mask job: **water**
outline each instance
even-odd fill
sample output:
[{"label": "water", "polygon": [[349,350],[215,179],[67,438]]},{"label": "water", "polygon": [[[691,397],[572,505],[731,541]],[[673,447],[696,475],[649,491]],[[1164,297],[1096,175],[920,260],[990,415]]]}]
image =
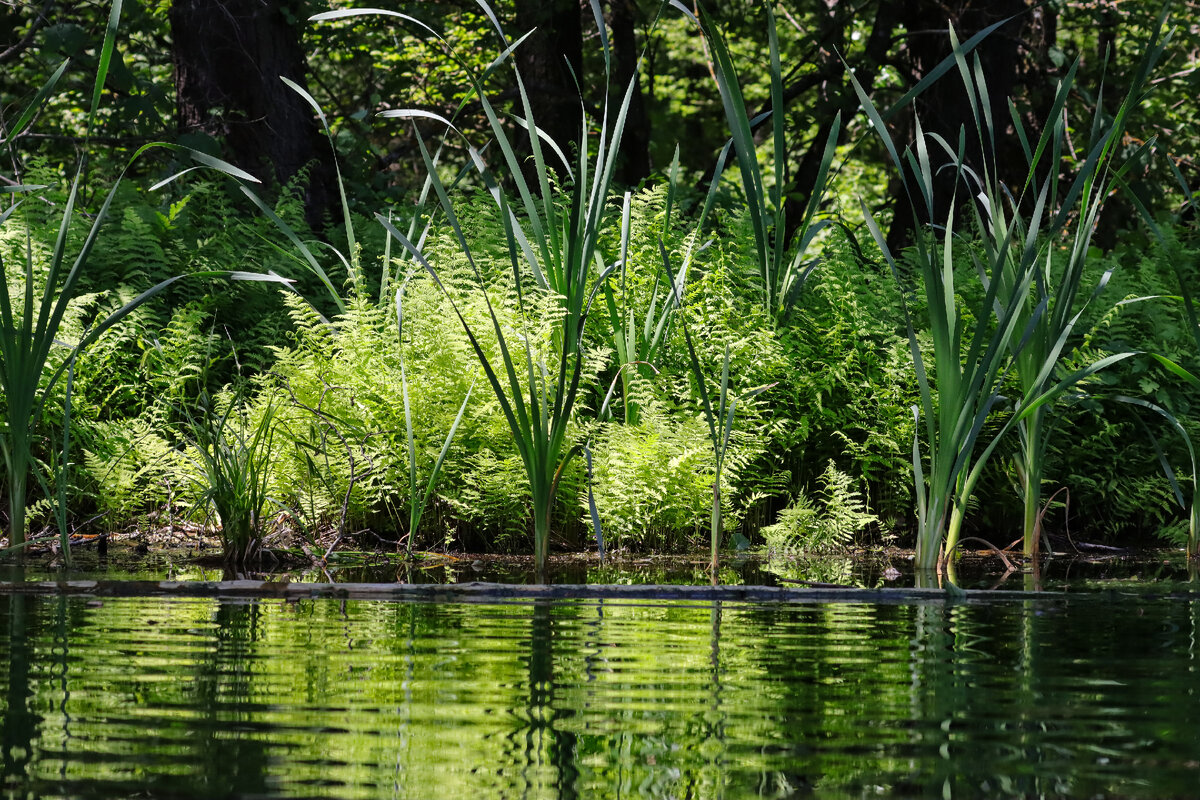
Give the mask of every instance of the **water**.
[{"label": "water", "polygon": [[[1131,583],[1164,585],[1187,582],[1198,576],[1196,564],[1190,566],[1180,550],[1146,550],[1113,555],[1059,554],[1042,562],[1036,572],[1006,574],[1002,562],[991,554],[965,555],[958,565],[958,582],[967,589],[1077,590]],[[532,557],[435,555],[408,564],[397,560],[396,554],[336,554],[324,571],[311,566],[306,559],[272,565],[270,571],[254,573],[248,577],[296,582],[455,583],[473,581],[528,584],[538,581]],[[792,580],[874,588],[913,586],[912,551],[887,553],[815,556],[742,554],[722,557],[720,579],[722,584],[785,585]],[[115,542],[103,558],[94,547],[76,547],[74,569],[64,570],[60,559],[48,556],[31,559],[19,572],[0,565],[0,580],[54,581],[64,579],[217,581],[235,576],[226,573],[214,551],[199,559],[194,551],[164,548],[141,553],[129,542]],[[594,554],[552,555],[544,579],[551,584],[704,584],[710,582],[708,551],[687,556],[643,556],[612,553],[602,564]]]},{"label": "water", "polygon": [[983,604],[783,604],[558,602],[484,605],[315,600],[299,602],[37,596],[0,596],[0,671],[3,795],[12,798],[92,797],[587,798],[724,798],[930,796],[1188,797],[1200,788],[1200,601],[1107,595]]}]

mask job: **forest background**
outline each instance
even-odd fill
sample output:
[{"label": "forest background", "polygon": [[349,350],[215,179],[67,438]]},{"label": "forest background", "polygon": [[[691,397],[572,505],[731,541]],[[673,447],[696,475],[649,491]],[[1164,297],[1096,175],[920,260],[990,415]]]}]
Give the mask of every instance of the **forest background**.
[{"label": "forest background", "polygon": [[[1133,86],[1138,101],[1116,143],[1124,167],[1107,192],[1082,267],[1083,301],[1054,374],[1089,373],[1055,397],[1038,485],[1038,523],[1048,531],[1101,541],[1187,540],[1192,521],[1199,333],[1190,300],[1200,252],[1195,236],[1200,38],[1196,3],[1174,3],[1172,40],[1143,90],[1138,75],[1162,5],[1138,2],[786,2],[772,6],[775,25],[760,2],[717,2],[684,10],[646,2],[548,0],[497,5],[497,20],[519,44],[507,60],[485,8],[471,1],[391,5],[428,26],[428,31],[381,16],[309,20],[328,3],[234,0],[125,3],[97,114],[87,113],[110,12],[108,4],[46,1],[0,3],[0,130],[8,152],[0,177],[14,201],[24,185],[45,187],[6,216],[0,246],[11,297],[47,279],[65,213],[82,221],[62,238],[67,255],[91,248],[57,337],[69,345],[152,286],[185,274],[73,357],[70,347],[52,348],[48,365],[70,367],[48,390],[32,432],[31,532],[90,531],[199,523],[231,530],[228,494],[244,494],[254,535],[328,542],[329,534],[392,547],[527,551],[541,501],[499,389],[490,391],[480,355],[498,364],[506,330],[551,374],[563,363],[560,293],[508,268],[514,241],[487,179],[471,172],[472,149],[499,166],[498,125],[531,186],[542,178],[522,116],[533,118],[566,161],[596,155],[607,109],[627,103],[604,214],[595,227],[596,272],[578,354],[579,397],[563,417],[563,435],[588,455],[562,461],[547,490],[551,547],[586,548],[598,516],[607,546],[676,551],[713,542],[809,550],[912,543],[929,453],[914,484],[914,438],[921,440],[922,387],[912,350],[932,352],[915,248],[956,206],[946,190],[922,207],[861,107],[867,95],[901,149],[922,134],[954,142],[978,125],[979,101],[963,90],[948,29],[970,45],[997,126],[996,175],[1019,196],[1031,142],[1061,122],[1061,156],[1048,171],[1065,185],[1087,167],[1091,142]],[[1022,396],[1017,368],[1001,367],[980,435],[1001,434],[963,508],[966,529],[1004,546],[1023,532],[1022,443],[1010,398]],[[253,187],[219,172],[195,171],[159,186],[191,164],[177,149],[139,156],[116,191],[93,246],[86,233],[135,151],[162,140],[222,159],[262,181]],[[982,229],[955,238],[956,297],[988,318],[992,299],[970,256]],[[773,299],[763,249],[797,254],[797,291]],[[746,168],[746,141],[757,145],[762,201],[779,225],[762,233]],[[375,216],[404,231],[432,222],[420,244],[426,271]],[[66,58],[65,72],[28,125],[12,125]],[[287,277],[293,287],[212,278],[231,270]],[[562,199],[584,176],[557,170],[542,192]],[[443,183],[455,197],[455,223],[425,200]],[[222,452],[249,485],[222,488]],[[751,138],[720,156],[741,118]],[[973,167],[989,158],[971,145],[962,156]],[[1130,352],[1100,372],[1085,367]]]}]

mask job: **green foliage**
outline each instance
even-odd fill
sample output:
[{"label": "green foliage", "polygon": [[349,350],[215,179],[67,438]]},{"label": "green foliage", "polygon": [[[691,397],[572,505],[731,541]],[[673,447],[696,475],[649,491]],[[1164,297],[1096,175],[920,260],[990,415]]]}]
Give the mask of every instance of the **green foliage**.
[{"label": "green foliage", "polygon": [[[479,77],[468,75],[487,118],[493,143],[503,156],[503,171],[488,165],[475,147],[468,143],[471,161],[498,210],[502,222],[520,319],[512,334],[507,334],[489,298],[487,281],[459,224],[456,207],[439,175],[439,164],[419,137],[428,179],[438,199],[439,209],[471,267],[501,353],[499,359],[489,359],[477,334],[490,326],[473,327],[442,282],[437,268],[381,214],[378,218],[418,264],[440,285],[472,344],[525,464],[534,506],[534,546],[539,576],[544,569],[558,484],[573,457],[582,452],[582,444],[568,441],[584,368],[586,320],[599,289],[616,265],[600,265],[599,274],[593,274],[601,230],[607,225],[607,205],[636,77],[631,77],[619,103],[604,102],[599,121],[590,119],[581,101],[580,120],[584,138],[575,154],[566,155],[570,143],[542,139],[520,71],[514,70],[525,127],[540,134],[529,137],[533,178],[527,179],[515,154],[512,131],[502,123]],[[551,335],[556,362],[553,366],[534,356],[525,294],[535,300],[553,296],[559,311]],[[512,47],[497,19],[492,16],[502,51],[489,71],[507,59]],[[605,51],[606,79],[609,65],[606,24],[595,4],[596,22]],[[429,118],[428,111],[395,110],[384,115],[412,119]],[[562,192],[551,189],[561,162],[568,179]],[[449,119],[435,117],[451,135],[460,133]],[[401,13],[372,10],[365,13],[388,15],[415,22]],[[332,12],[313,19],[335,19],[345,14]],[[588,136],[598,122],[598,134]]]},{"label": "green foliage", "polygon": [[863,498],[854,488],[855,478],[839,470],[830,462],[818,483],[820,488],[811,494],[801,493],[780,513],[778,523],[763,528],[762,533],[768,548],[775,551],[802,551],[808,553],[825,553],[843,550],[851,544],[855,535],[878,520],[867,510]]},{"label": "green foliage", "polygon": [[899,308],[899,291],[881,263],[867,259],[847,231],[838,230],[823,243],[822,264],[809,281],[803,305],[797,310],[797,324],[779,334],[785,362],[771,397],[772,413],[766,428],[772,442],[766,450],[778,470],[788,473],[791,492],[813,484],[822,465],[834,460],[841,469],[858,477],[858,486],[888,526],[908,517],[912,505],[909,454],[915,424],[908,409],[920,399],[908,343],[901,333],[904,323]]},{"label": "green foliage", "polygon": [[404,363],[404,327],[403,294],[408,279],[396,291],[395,299],[402,394],[409,463],[409,506],[410,510],[407,541],[407,553],[411,556],[415,536],[420,527],[420,520],[439,479],[443,464],[453,442],[455,434],[470,401],[471,389],[469,389],[453,422],[431,471],[423,493],[418,494],[418,471],[413,418],[411,411],[410,394]]},{"label": "green foliage", "polygon": [[[1155,469],[1161,454],[1180,482],[1191,482],[1191,459],[1184,440],[1168,420],[1174,417],[1193,440],[1200,434],[1196,413],[1200,405],[1200,391],[1148,355],[1124,361],[1098,376],[1085,387],[1090,397],[1065,409],[1060,426],[1072,432],[1069,450],[1052,450],[1053,461],[1062,465],[1050,474],[1055,481],[1070,487],[1074,507],[1092,509],[1087,518],[1098,536],[1145,535],[1186,527],[1187,511],[1178,508],[1167,478]],[[1089,269],[1095,275],[1114,268],[1108,292],[1122,303],[1105,313],[1094,312],[1079,323],[1090,331],[1080,346],[1091,358],[1097,353],[1130,350],[1151,354],[1193,369],[1197,365],[1194,341],[1180,294],[1179,275],[1194,271],[1200,260],[1200,249],[1167,228],[1168,240],[1151,239],[1132,231],[1121,246],[1106,254],[1094,251]],[[1112,401],[1121,394],[1164,410],[1168,417],[1130,403]]]},{"label": "green foliage", "polygon": [[[219,181],[147,191],[101,177],[117,170],[94,155],[95,173],[81,184],[19,132],[11,141],[24,189],[4,196],[30,196],[0,226],[7,294],[20,299],[28,286],[62,311],[53,341],[78,343],[114,312],[124,317],[73,363],[70,423],[64,410],[69,349],[51,345],[33,385],[41,399],[29,423],[30,505],[46,510],[61,489],[76,514],[98,511],[115,527],[170,503],[183,514],[205,502],[179,426],[196,400],[238,379],[272,374],[280,393],[265,392],[227,419],[224,453],[241,457],[257,447],[261,489],[305,532],[370,530],[410,546],[519,550],[533,529],[538,555],[554,540],[576,544],[587,514],[585,469],[571,458],[586,441],[595,454],[592,486],[609,540],[620,547],[678,549],[696,544],[718,488],[713,540],[781,515],[763,534],[776,547],[838,547],[851,541],[871,514],[887,529],[908,525],[914,498],[912,406],[939,414],[955,372],[973,359],[969,337],[937,336],[931,319],[952,304],[943,332],[1042,331],[997,352],[966,420],[977,439],[949,444],[950,464],[926,447],[914,464],[926,474],[958,468],[949,504],[997,527],[1012,522],[1011,483],[1070,489],[1072,518],[1086,514],[1094,536],[1178,530],[1183,521],[1171,480],[1159,475],[1159,448],[1179,486],[1190,480],[1187,448],[1169,418],[1195,440],[1197,394],[1180,372],[1200,373],[1195,324],[1185,300],[1200,261],[1194,241],[1175,239],[1161,217],[1156,242],[1096,217],[1106,164],[1133,157],[1120,179],[1148,212],[1156,206],[1146,177],[1164,169],[1161,146],[1077,151],[1098,179],[1059,178],[1039,207],[1042,182],[1004,196],[981,172],[989,209],[904,253],[881,253],[852,222],[841,197],[842,225],[824,227],[817,215],[822,173],[794,249],[783,248],[782,187],[803,149],[827,155],[834,139],[802,101],[782,103],[780,70],[735,69],[776,53],[798,86],[823,67],[805,57],[819,14],[791,8],[795,28],[728,8],[703,17],[705,40],[681,14],[645,31],[651,120],[681,136],[678,165],[634,191],[611,181],[621,94],[564,171],[545,140],[526,171],[514,149],[513,118],[531,116],[505,56],[490,69],[484,7],[450,3],[425,37],[402,36],[364,16],[312,27],[314,95],[332,101],[327,134],[344,167],[342,220],[319,236],[304,226],[302,197],[288,190],[253,215],[235,185]],[[1100,115],[1095,136],[1072,115],[1050,133],[1041,164],[1070,165],[1065,148],[1110,141],[1132,108]],[[38,56],[42,75],[56,69],[48,54],[71,52],[98,66],[100,36],[69,9]],[[161,58],[127,53],[116,108],[97,117],[95,130],[117,131]],[[44,99],[41,120],[57,131],[82,131],[74,65]],[[282,274],[312,305],[266,286],[170,280],[232,270]],[[962,160],[955,143],[927,138],[898,160],[917,173]],[[722,122],[735,129],[737,163],[704,194],[693,189],[724,135]],[[1065,379],[1134,349],[1160,358],[1130,358],[1086,379],[1069,403],[1048,404]],[[1140,301],[1086,310],[1060,288],[1091,290],[1111,271],[1110,298]],[[381,214],[392,230],[354,213],[425,182],[425,195]],[[881,143],[850,151],[845,175],[881,175]],[[1067,76],[1073,104],[1101,109],[1085,62]],[[87,256],[63,304],[46,289],[55,270]],[[1085,215],[1049,220],[1056,197],[1076,189]],[[1038,470],[1012,466],[1023,442],[997,435],[1023,426]],[[367,114],[384,107],[413,127],[401,132],[367,124]],[[432,149],[427,111],[454,122],[451,136]],[[1184,120],[1196,113],[1151,96],[1143,108]],[[870,31],[869,19],[845,30],[848,61]],[[1036,402],[1058,439],[1031,437]],[[917,296],[941,266],[954,281],[927,297]],[[1086,238],[1098,220],[1100,238],[1121,241],[1107,256]],[[658,137],[651,144],[657,164],[668,164],[674,144]],[[397,345],[396,288],[405,279],[403,335]],[[159,303],[128,309],[144,292],[162,284]],[[482,378],[494,391],[474,394],[455,427],[466,392]],[[735,407],[734,396],[769,384],[770,392]],[[1171,416],[1163,417],[1113,397],[1152,402]],[[5,86],[38,70],[25,64],[0,80]],[[61,456],[67,433],[85,470]],[[964,79],[982,92],[974,66],[963,57]],[[21,395],[6,388],[0,407],[7,414]],[[1115,82],[1131,83],[1125,59],[1118,59]],[[792,108],[753,123],[758,108]],[[1159,83],[1177,86],[1195,78],[1180,72]],[[274,434],[258,436],[256,424],[269,416]],[[29,317],[18,301],[11,330]],[[393,107],[389,92],[412,83]],[[366,152],[395,167],[380,172]],[[455,42],[456,61],[437,37]],[[600,48],[585,67],[600,70]]]},{"label": "green foliage", "polygon": [[[46,485],[33,452],[36,429],[55,385],[65,372],[67,387],[71,386],[76,359],[89,344],[146,301],[158,295],[178,279],[178,275],[159,282],[91,325],[76,344],[66,346],[69,354],[64,364],[49,372],[52,349],[60,345],[57,338],[71,305],[82,291],[80,282],[101,229],[108,217],[125,174],[142,153],[157,145],[145,145],[135,153],[86,225],[77,226],[76,205],[84,200],[80,192],[88,173],[86,157],[80,159],[65,202],[59,207],[51,203],[59,223],[44,275],[35,273],[31,246],[27,245],[17,271],[17,291],[10,291],[8,267],[0,262],[0,374],[0,386],[6,398],[6,416],[0,439],[8,482],[10,547],[25,545],[27,491],[31,476]],[[122,5],[121,0],[113,0],[96,68],[96,77],[84,128],[90,136],[112,60]],[[43,110],[68,64],[64,62],[17,116],[11,127],[0,130],[14,165],[18,163],[13,143]],[[22,183],[19,170],[16,182],[7,188],[12,199],[0,215],[1,228],[23,203],[48,202],[42,192],[49,187]],[[251,176],[223,162],[193,151],[188,154],[200,164],[240,179],[254,180]],[[58,522],[61,545],[69,564],[70,556],[63,488],[60,484]],[[70,424],[64,426],[61,470],[68,468]],[[72,227],[83,227],[88,232],[77,250],[70,246]],[[67,388],[65,418],[69,418],[71,394]],[[231,273],[228,277],[261,277]],[[167,148],[182,152],[185,148]]]},{"label": "green foliage", "polygon": [[[823,147],[821,160],[811,186],[800,187],[809,197],[792,241],[788,241],[788,226],[784,193],[786,189],[785,174],[788,158],[783,76],[778,32],[772,5],[765,4],[766,16],[773,175],[768,175],[759,159],[751,121],[737,69],[724,39],[706,11],[694,19],[702,31],[713,57],[711,68],[719,88],[726,119],[740,172],[745,204],[744,212],[752,230],[762,307],[777,325],[784,324],[794,309],[805,283],[817,263],[810,255],[809,248],[828,221],[815,219],[828,183],[830,166],[836,150],[841,124],[840,112],[835,115],[823,143],[810,145]],[[715,171],[719,179],[727,150],[723,151]]]},{"label": "green foliage", "polygon": [[[478,369],[475,354],[442,294],[428,278],[414,277],[405,288],[405,322],[404,351],[406,380],[402,380],[395,314],[366,302],[352,302],[345,314],[326,324],[302,300],[289,300],[296,329],[291,347],[279,349],[275,373],[291,393],[292,402],[281,407],[273,495],[297,512],[309,529],[342,525],[400,532],[407,528],[412,486],[403,400],[407,383],[419,488],[423,489]],[[468,543],[486,546],[526,529],[529,518],[528,483],[514,479],[506,467],[517,454],[494,399],[475,394],[459,425],[421,530],[409,533],[415,548],[444,542],[456,520],[464,522],[479,538]],[[460,298],[465,312],[473,316],[487,313],[465,296]],[[445,264],[449,286],[458,283],[453,265]],[[435,234],[431,250],[441,251]]]},{"label": "green foliage", "polygon": [[[593,435],[595,498],[604,524],[605,536],[612,547],[679,550],[702,532],[702,522],[712,506],[714,471],[708,432],[701,417],[668,409],[649,392],[637,405],[642,411],[638,424],[603,423]],[[728,491],[737,471],[727,468],[722,478]],[[744,459],[729,458],[726,463],[744,463]],[[733,506],[726,500],[725,512],[733,512]],[[635,386],[647,383],[638,379]]]},{"label": "green foliage", "polygon": [[[655,190],[644,190],[634,195],[627,192],[623,200],[619,241],[608,247],[609,261],[620,265],[612,279],[602,286],[607,315],[597,314],[591,318],[603,321],[592,324],[611,344],[616,357],[615,373],[600,408],[600,415],[606,418],[612,413],[613,397],[620,385],[619,401],[624,421],[635,424],[639,418],[639,407],[630,397],[633,382],[638,376],[647,378],[658,369],[656,365],[670,339],[681,294],[679,288],[686,283],[691,254],[701,231],[693,230],[684,242],[677,222],[672,226],[672,209],[676,195],[677,162],[673,162],[669,182]],[[662,264],[662,250],[672,250],[675,245],[686,251],[677,273]]]},{"label": "green foliage", "polygon": [[275,401],[270,399],[256,407],[254,417],[244,404],[241,392],[212,399],[205,394],[200,397],[195,412],[187,411],[189,434],[192,440],[191,452],[197,455],[198,468],[193,479],[198,483],[199,504],[211,507],[220,524],[220,536],[226,561],[232,566],[241,568],[258,559],[269,513],[268,489],[275,427]]},{"label": "green foliage", "polygon": [[97,421],[87,426],[87,440],[84,446],[84,467],[106,530],[118,530],[142,514],[164,507],[181,518],[191,516],[199,500],[196,488],[200,483],[195,461],[163,435],[163,427],[139,418],[113,422]]},{"label": "green foliage", "polygon": [[[1047,414],[1055,399],[1080,380],[1127,357],[1128,353],[1106,356],[1063,378],[1059,373],[1061,355],[1087,300],[1078,301],[1086,254],[1110,183],[1117,181],[1130,163],[1117,155],[1128,116],[1139,102],[1151,70],[1162,54],[1162,17],[1145,47],[1137,77],[1113,119],[1097,110],[1086,160],[1072,180],[1060,185],[1058,174],[1067,140],[1065,107],[1075,78],[1074,67],[1060,85],[1040,138],[1032,143],[1014,109],[1013,121],[1029,170],[1021,188],[1003,186],[998,175],[996,132],[980,57],[967,61],[975,39],[962,45],[951,28],[952,53],[970,102],[976,130],[961,132],[957,148],[938,135],[925,136],[918,118],[915,141],[901,157],[878,110],[853,78],[860,100],[895,165],[914,206],[932,217],[940,241],[920,234],[915,245],[933,352],[927,366],[910,308],[904,311],[921,394],[919,414],[924,417],[928,478],[923,464],[921,437],[913,439],[913,465],[918,513],[917,564],[922,570],[942,569],[956,546],[965,510],[992,453],[1010,426],[1018,431],[1022,457],[1018,466],[1025,502],[1025,552],[1036,553]],[[985,296],[975,305],[964,303],[957,290],[955,239],[964,227],[958,215],[966,216],[973,249],[969,251]],[[999,433],[983,436],[990,415],[1005,400],[999,388],[1010,368],[1018,375],[1022,395]],[[936,211],[934,173],[947,165],[955,170],[947,212]],[[868,215],[870,229],[901,286],[907,283],[876,222]],[[965,160],[967,136],[977,141],[984,163],[971,166]],[[958,192],[969,198],[960,205]]]}]

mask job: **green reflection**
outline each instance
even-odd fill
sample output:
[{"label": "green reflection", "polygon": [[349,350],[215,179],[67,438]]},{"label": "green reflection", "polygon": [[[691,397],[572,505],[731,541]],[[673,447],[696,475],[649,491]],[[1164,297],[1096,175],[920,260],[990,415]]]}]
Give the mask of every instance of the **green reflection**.
[{"label": "green reflection", "polygon": [[1200,777],[1200,700],[1194,688],[1200,602],[1131,597],[985,603],[933,601],[915,605],[561,602],[450,605],[387,603],[48,598],[0,597],[4,792],[6,797],[257,797],[770,798],[796,796],[1188,796]]},{"label": "green reflection", "polygon": [[32,708],[34,648],[31,639],[36,639],[36,632],[28,630],[32,621],[36,624],[37,615],[29,609],[38,599],[15,595],[0,598],[0,606],[4,611],[6,650],[4,662],[7,670],[3,676],[5,683],[3,718],[0,724],[0,746],[2,753],[3,784],[7,795],[13,796],[13,788],[22,786],[35,752],[35,745],[43,717]]}]

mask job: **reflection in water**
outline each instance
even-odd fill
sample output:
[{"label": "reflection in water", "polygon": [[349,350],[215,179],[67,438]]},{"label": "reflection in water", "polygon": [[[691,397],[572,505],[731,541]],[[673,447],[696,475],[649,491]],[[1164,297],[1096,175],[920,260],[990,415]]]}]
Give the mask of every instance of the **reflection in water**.
[{"label": "reflection in water", "polygon": [[0,598],[5,612],[5,631],[7,643],[7,666],[4,714],[0,723],[4,786],[7,792],[8,787],[21,785],[34,753],[33,746],[42,717],[30,708],[33,692],[31,681],[33,652],[30,642],[30,617],[29,605],[37,603],[38,599],[19,596]]},{"label": "reflection in water", "polygon": [[547,788],[553,788],[555,797],[575,798],[578,773],[576,767],[577,743],[568,723],[574,712],[569,708],[558,708],[555,701],[555,624],[552,602],[538,601],[533,604],[530,625],[528,664],[528,697],[524,725],[512,732],[513,752],[519,753],[516,762],[521,765],[519,772],[525,789],[523,796],[541,796]]},{"label": "reflection in water", "polygon": [[984,605],[972,603],[779,605],[584,602],[445,605],[325,601],[281,602],[0,597],[3,794],[7,797],[182,797],[747,798],[803,796],[1189,796],[1200,779],[1200,695],[1195,691],[1199,602],[1129,596],[1111,602],[1097,597]]},{"label": "reflection in water", "polygon": [[205,651],[195,663],[193,683],[195,702],[200,715],[190,727],[189,735],[197,754],[195,780],[204,784],[212,797],[240,794],[262,795],[268,789],[266,769],[269,753],[266,740],[256,734],[255,710],[258,706],[256,679],[257,646],[261,637],[261,610],[258,601],[242,602],[225,600],[217,602],[214,617],[216,646]]}]

